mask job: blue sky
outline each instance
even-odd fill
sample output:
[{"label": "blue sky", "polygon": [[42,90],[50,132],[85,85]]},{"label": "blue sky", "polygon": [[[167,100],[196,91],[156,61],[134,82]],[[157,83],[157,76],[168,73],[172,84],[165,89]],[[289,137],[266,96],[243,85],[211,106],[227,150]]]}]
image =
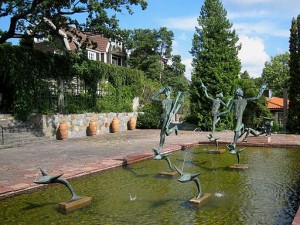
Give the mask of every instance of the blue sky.
[{"label": "blue sky", "polygon": [[[292,18],[296,18],[300,11],[300,4],[299,0],[222,0],[223,8],[227,11],[227,17],[233,25],[242,44],[242,48],[239,54],[239,57],[242,63],[242,71],[247,70],[251,77],[260,77],[265,61],[269,61],[271,57],[288,51],[289,45],[289,31],[291,24]],[[148,6],[146,10],[141,10],[140,7],[134,7],[134,14],[130,15],[127,13],[118,14],[119,23],[121,28],[126,29],[133,29],[137,28],[148,29],[158,29],[161,27],[166,27],[174,32],[173,53],[181,55],[182,61],[186,66],[186,76],[189,80],[191,76],[191,65],[192,57],[189,53],[192,46],[192,40],[200,10],[203,4],[204,0],[147,0]],[[7,20],[0,19],[0,29],[8,26]]]},{"label": "blue sky", "polygon": [[[247,70],[251,77],[260,77],[265,62],[270,60],[271,57],[288,51],[290,30],[292,18],[296,18],[300,11],[300,0],[224,0],[222,2],[224,8],[227,12],[227,17],[233,25],[242,44],[242,48],[239,54],[242,64],[242,71]],[[148,8],[144,11],[138,7],[134,9],[135,13],[131,15],[126,14],[118,15],[120,22],[120,26],[125,29],[143,28],[158,29],[161,27],[166,27],[174,32],[173,54],[181,54],[183,63],[186,64],[186,75],[190,80],[191,72],[191,65],[192,58],[189,52],[191,48],[193,35],[195,32],[195,26],[197,26],[197,19],[200,13],[204,0],[147,0],[148,4]]]}]

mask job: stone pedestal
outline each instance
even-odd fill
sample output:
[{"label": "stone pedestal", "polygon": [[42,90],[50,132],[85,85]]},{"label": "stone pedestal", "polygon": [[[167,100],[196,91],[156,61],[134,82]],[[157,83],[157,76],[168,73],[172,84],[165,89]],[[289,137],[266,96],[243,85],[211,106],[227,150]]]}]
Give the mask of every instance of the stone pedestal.
[{"label": "stone pedestal", "polygon": [[209,154],[222,154],[226,152],[226,150],[224,149],[216,149],[214,150],[209,150]]},{"label": "stone pedestal", "polygon": [[236,164],[229,166],[229,169],[234,170],[243,170],[248,169],[248,165],[246,164]]},{"label": "stone pedestal", "polygon": [[177,171],[172,171],[168,172],[160,172],[159,175],[162,176],[172,177],[177,176],[179,175]]},{"label": "stone pedestal", "polygon": [[87,206],[91,204],[91,197],[83,197],[79,199],[74,201],[68,202],[59,203],[58,208],[59,206],[59,211],[63,212],[64,213],[69,213],[82,208]]},{"label": "stone pedestal", "polygon": [[205,200],[211,196],[211,194],[209,193],[204,193],[201,197],[197,199],[198,198],[194,198],[189,201],[191,204],[195,204],[198,205],[202,204]]}]

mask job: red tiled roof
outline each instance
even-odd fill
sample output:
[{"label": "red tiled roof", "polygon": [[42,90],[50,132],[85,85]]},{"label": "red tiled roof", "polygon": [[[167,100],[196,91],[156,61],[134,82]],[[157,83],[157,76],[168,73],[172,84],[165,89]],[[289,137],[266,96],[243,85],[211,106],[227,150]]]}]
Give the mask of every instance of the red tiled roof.
[{"label": "red tiled roof", "polygon": [[55,52],[53,51],[57,50],[57,48],[49,45],[43,42],[39,42],[41,43],[34,43],[34,48],[44,52]]},{"label": "red tiled roof", "polygon": [[284,106],[282,105],[284,105],[283,100],[283,98],[273,97],[271,98],[266,98],[267,102],[268,102],[268,106],[266,106],[270,109],[283,109]]},{"label": "red tiled roof", "polygon": [[[101,51],[99,52],[105,52],[109,42],[109,39],[104,37],[101,35],[96,35],[89,33],[84,33],[80,32],[74,28],[72,27],[71,26],[69,31],[63,31],[68,35],[72,37],[80,43],[83,44],[81,43],[87,39],[87,38],[91,40],[92,41],[97,43],[97,47],[93,50]],[[75,50],[76,48],[76,46],[74,42],[70,40],[69,41],[71,50]],[[91,45],[90,43],[87,47],[92,49],[93,47],[92,43]],[[74,32],[80,37],[78,37],[74,34],[71,33]]]}]

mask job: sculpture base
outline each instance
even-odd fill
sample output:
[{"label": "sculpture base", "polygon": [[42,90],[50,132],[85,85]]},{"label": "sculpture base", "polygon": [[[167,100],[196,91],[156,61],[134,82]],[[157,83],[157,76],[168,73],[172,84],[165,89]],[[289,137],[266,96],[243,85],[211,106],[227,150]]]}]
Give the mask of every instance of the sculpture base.
[{"label": "sculpture base", "polygon": [[205,201],[205,200],[211,196],[211,194],[209,193],[204,193],[201,197],[197,199],[198,198],[194,198],[188,201],[191,202],[189,203],[199,205]]},{"label": "sculpture base", "polygon": [[171,177],[179,175],[177,171],[172,171],[168,172],[160,172],[159,175],[162,176],[166,176]]},{"label": "sculpture base", "polygon": [[91,204],[91,197],[82,197],[82,198],[69,202],[65,202],[59,203],[58,207],[61,212],[65,213],[69,213],[82,208],[87,206]]},{"label": "sculpture base", "polygon": [[229,166],[229,169],[234,170],[243,170],[248,169],[248,165],[246,164],[236,164]]},{"label": "sculpture base", "polygon": [[209,154],[222,154],[226,152],[226,150],[224,149],[216,149],[214,150],[209,150]]}]

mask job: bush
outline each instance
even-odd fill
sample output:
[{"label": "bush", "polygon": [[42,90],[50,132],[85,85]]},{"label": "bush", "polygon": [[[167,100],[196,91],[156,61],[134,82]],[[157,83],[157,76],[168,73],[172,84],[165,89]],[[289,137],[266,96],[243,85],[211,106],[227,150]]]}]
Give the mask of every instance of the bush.
[{"label": "bush", "polygon": [[151,102],[149,103],[143,107],[139,110],[143,112],[143,114],[139,114],[137,122],[137,128],[148,129],[156,129],[160,128],[161,114],[161,105],[155,102]]}]

